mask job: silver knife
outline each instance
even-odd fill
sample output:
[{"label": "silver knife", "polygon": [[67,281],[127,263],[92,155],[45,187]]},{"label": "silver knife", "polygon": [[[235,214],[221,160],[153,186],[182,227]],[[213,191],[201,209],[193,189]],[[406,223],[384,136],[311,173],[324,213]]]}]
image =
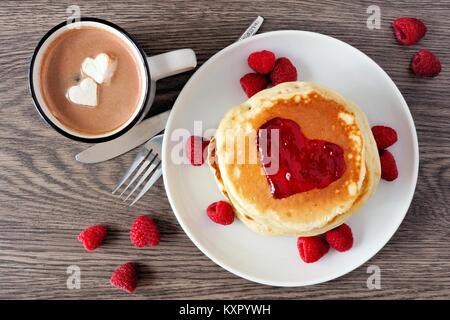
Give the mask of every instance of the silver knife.
[{"label": "silver knife", "polygon": [[83,151],[75,156],[76,160],[83,163],[97,163],[111,159],[123,154],[141,145],[160,132],[165,128],[170,111],[169,110],[144,120],[139,124],[123,135],[113,140],[106,142],[97,144]]}]

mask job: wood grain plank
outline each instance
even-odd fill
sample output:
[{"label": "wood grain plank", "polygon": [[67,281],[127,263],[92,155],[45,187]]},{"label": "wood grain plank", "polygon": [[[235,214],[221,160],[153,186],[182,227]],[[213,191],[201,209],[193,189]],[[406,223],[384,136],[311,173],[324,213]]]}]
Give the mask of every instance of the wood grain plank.
[{"label": "wood grain plank", "polygon": [[[259,285],[239,278],[215,265],[192,244],[178,224],[167,200],[161,181],[146,196],[153,201],[142,201],[132,210],[111,198],[109,191],[135,156],[135,151],[115,160],[95,165],[82,165],[73,160],[74,155],[85,148],[85,144],[69,141],[45,126],[34,109],[27,88],[28,65],[34,46],[48,29],[65,19],[67,6],[73,1],[3,1],[0,10],[0,213],[0,298],[135,299],[193,298],[280,299],[368,298],[381,299],[450,298],[450,252],[447,245],[450,226],[450,71],[448,67],[450,36],[450,1],[377,1],[382,11],[382,29],[369,31],[366,27],[366,9],[373,1],[244,1],[98,1],[78,1],[82,14],[107,19],[119,24],[135,36],[149,55],[189,46],[195,50],[200,64],[237,39],[257,13],[267,18],[260,32],[287,29],[309,30],[331,35],[349,43],[369,55],[392,77],[408,103],[418,131],[420,152],[420,175],[415,196],[404,222],[386,247],[368,262],[348,275],[324,284],[303,288],[277,288]],[[131,249],[127,231],[135,215],[140,212],[151,213],[161,226],[162,239],[161,246],[147,250]],[[408,47],[396,45],[389,22],[402,15],[418,16],[426,22],[429,31],[419,45]],[[128,260],[139,261],[143,276],[138,291],[131,297],[109,286],[109,276],[117,265]],[[412,54],[422,47],[431,49],[440,57],[444,67],[440,76],[434,79],[422,79],[412,76],[408,68]],[[105,223],[112,231],[102,250],[88,255],[75,240],[80,229],[94,223]],[[158,93],[151,114],[169,109],[191,73],[165,79],[158,83]],[[69,291],[66,286],[66,268],[72,264],[80,266],[82,273],[82,289]],[[377,264],[382,270],[382,290],[367,290],[367,266]]]}]

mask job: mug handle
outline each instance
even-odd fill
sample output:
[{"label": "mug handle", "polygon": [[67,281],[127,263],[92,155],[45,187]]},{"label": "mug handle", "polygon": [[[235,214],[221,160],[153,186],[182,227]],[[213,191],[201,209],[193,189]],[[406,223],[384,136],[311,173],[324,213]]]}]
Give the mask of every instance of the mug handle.
[{"label": "mug handle", "polygon": [[180,49],[149,57],[147,57],[147,61],[149,65],[151,78],[152,81],[156,81],[170,76],[188,71],[193,69],[196,67],[197,63],[195,52],[191,49]]}]

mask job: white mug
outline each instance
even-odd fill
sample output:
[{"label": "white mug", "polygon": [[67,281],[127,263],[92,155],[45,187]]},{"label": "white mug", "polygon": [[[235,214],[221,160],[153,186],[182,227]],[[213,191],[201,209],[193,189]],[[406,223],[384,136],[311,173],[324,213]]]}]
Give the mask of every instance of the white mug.
[{"label": "white mug", "polygon": [[[80,18],[79,21],[69,24],[65,22],[59,24],[46,33],[37,46],[31,60],[29,74],[29,83],[31,95],[36,108],[43,119],[57,131],[67,137],[79,141],[96,143],[111,140],[125,133],[141,121],[152,105],[155,96],[156,82],[160,79],[191,70],[196,67],[197,63],[195,54],[192,49],[182,49],[169,52],[154,56],[148,57],[132,37],[124,30],[112,23],[101,19],[93,18]],[[41,91],[39,74],[43,56],[46,50],[53,40],[61,34],[71,28],[89,26],[104,29],[116,35],[126,43],[128,44],[137,61],[139,61],[140,74],[142,75],[143,88],[138,107],[130,118],[120,127],[110,132],[97,135],[88,135],[75,131],[61,123],[50,111],[43,98]]]}]

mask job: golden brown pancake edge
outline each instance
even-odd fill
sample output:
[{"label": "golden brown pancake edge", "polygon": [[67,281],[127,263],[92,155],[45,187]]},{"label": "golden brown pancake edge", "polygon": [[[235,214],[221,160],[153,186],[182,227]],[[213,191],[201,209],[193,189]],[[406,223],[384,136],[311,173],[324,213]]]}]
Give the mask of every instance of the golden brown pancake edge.
[{"label": "golden brown pancake edge", "polygon": [[[294,99],[298,100],[298,96],[306,97],[310,94],[318,95],[322,98],[331,100],[344,107],[345,111],[354,116],[354,120],[362,139],[361,150],[361,169],[358,178],[355,182],[358,186],[358,193],[343,206],[344,210],[336,210],[330,213],[319,209],[316,221],[307,220],[303,223],[302,219],[285,219],[282,214],[277,216],[277,212],[268,214],[258,209],[254,210],[248,203],[252,201],[237,192],[229,173],[230,169],[222,164],[220,159],[225,157],[218,154],[218,162],[211,161],[216,155],[215,146],[223,128],[223,120],[219,126],[216,136],[212,141],[208,150],[208,162],[221,191],[234,207],[238,218],[254,231],[272,235],[283,235],[308,236],[322,233],[344,222],[361,207],[374,191],[380,178],[380,167],[377,149],[366,116],[357,106],[334,91],[315,84],[303,82],[292,82],[282,84],[272,88],[262,91],[244,103],[230,111],[223,119],[232,118],[250,108],[254,110],[268,108],[269,111],[271,107],[267,101],[272,101],[272,107],[279,100],[287,101]],[[320,198],[320,194],[325,194],[324,189],[311,191],[318,195],[320,207],[326,207],[326,203],[330,202],[328,198]],[[258,179],[259,183],[268,184],[264,179]],[[271,194],[267,191],[266,196],[270,198]],[[224,171],[227,175],[224,179],[223,175]],[[312,219],[316,218],[313,213]],[[336,203],[340,202],[339,198]]]}]

